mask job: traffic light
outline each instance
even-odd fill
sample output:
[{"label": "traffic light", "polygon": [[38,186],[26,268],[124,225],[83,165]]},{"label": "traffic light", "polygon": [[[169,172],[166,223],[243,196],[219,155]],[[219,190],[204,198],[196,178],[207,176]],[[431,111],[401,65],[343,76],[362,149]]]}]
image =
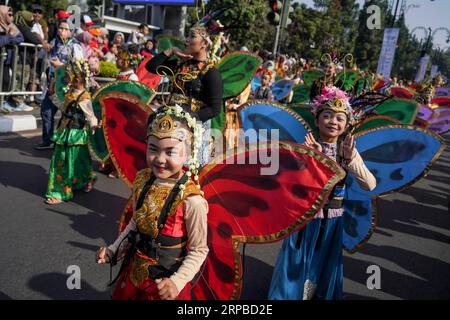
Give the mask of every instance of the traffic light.
[{"label": "traffic light", "polygon": [[284,6],[283,9],[283,16],[282,14],[283,19],[281,27],[284,28],[286,28],[290,23],[291,25],[292,21],[289,17],[289,16],[293,11],[294,13],[294,8],[290,5],[291,1],[292,0],[285,0]]},{"label": "traffic light", "polygon": [[267,18],[272,25],[279,25],[280,21],[281,21],[281,17],[283,6],[282,2],[278,0],[270,0],[270,10],[272,10],[268,13]]}]

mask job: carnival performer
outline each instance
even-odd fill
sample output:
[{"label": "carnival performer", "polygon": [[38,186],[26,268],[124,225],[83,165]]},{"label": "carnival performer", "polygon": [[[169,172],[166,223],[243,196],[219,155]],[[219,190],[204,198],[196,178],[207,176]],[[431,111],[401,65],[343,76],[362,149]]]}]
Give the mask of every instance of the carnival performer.
[{"label": "carnival performer", "polygon": [[207,236],[207,224],[208,202],[203,198],[198,181],[198,164],[196,160],[202,136],[201,127],[192,116],[179,106],[161,107],[149,117],[147,135],[147,168],[138,172],[133,185],[133,216],[125,229],[111,246],[100,248],[96,256],[96,263],[115,263],[118,257],[125,256],[118,276],[118,280],[112,299],[120,299],[157,300],[190,299],[190,284],[208,255]]},{"label": "carnival performer", "polygon": [[262,99],[270,101],[274,100],[273,99],[272,90],[269,84],[271,79],[271,74],[268,72],[263,72],[267,70],[262,71],[261,80],[261,86],[256,89],[253,95],[254,100],[255,99]]},{"label": "carnival performer", "polygon": [[[212,43],[206,27],[195,27],[190,30],[187,42],[187,47],[185,52],[175,47],[166,50],[156,55],[147,63],[146,68],[149,72],[157,74],[163,74],[173,79],[170,90],[171,94],[168,104],[178,104],[191,113],[194,117],[203,122],[207,121],[220,114],[222,106],[222,80],[220,74],[213,64],[208,58],[208,52]],[[176,55],[179,59],[170,59]]]},{"label": "carnival performer", "polygon": [[118,54],[117,61],[117,65],[120,70],[120,71],[117,76],[117,80],[122,80],[139,81],[138,77],[135,73],[131,66],[131,55],[127,49],[125,48],[121,48]]},{"label": "carnival performer", "polygon": [[336,80],[336,66],[334,62],[332,61],[327,61],[327,62],[324,66],[323,71],[324,69],[324,76],[314,81],[311,87],[310,94],[310,96],[312,100],[317,96],[321,94],[322,90],[326,87],[332,86],[335,84]]},{"label": "carnival performer", "polygon": [[432,109],[436,107],[432,105],[432,101],[435,95],[436,89],[442,86],[444,82],[442,77],[441,75],[437,75],[430,81],[425,80],[420,84],[418,86],[416,91],[417,91],[416,95],[414,97],[416,101],[423,104]]},{"label": "carnival performer", "polygon": [[[343,265],[342,260],[343,238],[343,199],[345,191],[345,178],[333,190],[326,204],[306,227],[292,235],[284,241],[277,259],[269,291],[269,299],[279,299],[294,300],[301,299],[308,300],[313,298],[324,299],[342,299],[343,289]],[[352,110],[345,92],[335,87],[325,87],[322,92],[314,101],[314,112],[319,133],[318,141],[311,132],[305,138],[305,144],[310,147],[322,152],[340,164],[346,171],[351,173],[362,188],[368,190],[373,190],[376,186],[376,180],[364,163],[355,146],[354,138],[349,132],[353,122]]]},{"label": "carnival performer", "polygon": [[55,144],[55,149],[53,155],[49,172],[49,180],[46,195],[46,203],[51,205],[70,200],[73,196],[73,190],[77,190],[81,189],[86,192],[90,192],[96,179],[92,169],[92,160],[89,152],[88,143],[88,139],[89,129],[94,131],[98,125],[98,121],[94,114],[90,95],[86,89],[89,85],[90,74],[88,62],[84,59],[79,59],[67,64],[65,69],[68,80],[67,92],[65,95],[65,103],[62,109],[62,116],[57,130],[52,139]]}]

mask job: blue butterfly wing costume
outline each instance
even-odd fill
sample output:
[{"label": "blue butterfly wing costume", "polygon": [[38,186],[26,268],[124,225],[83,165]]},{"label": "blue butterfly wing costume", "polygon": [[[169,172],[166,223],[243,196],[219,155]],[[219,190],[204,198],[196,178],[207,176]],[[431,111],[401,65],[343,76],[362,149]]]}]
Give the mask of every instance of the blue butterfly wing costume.
[{"label": "blue butterfly wing costume", "polygon": [[377,187],[371,191],[362,190],[350,172],[346,177],[346,193],[344,203],[344,236],[343,240],[344,248],[350,252],[354,252],[367,242],[375,229],[376,223],[376,198],[401,190],[414,183],[426,174],[431,166],[437,159],[445,147],[444,140],[439,136],[427,130],[408,125],[388,125],[364,131],[355,135],[357,148],[366,165],[375,177],[377,181]]},{"label": "blue butterfly wing costume", "polygon": [[[377,187],[372,191],[362,190],[350,172],[347,176],[346,181],[344,208],[344,227],[343,244],[345,249],[352,253],[362,247],[369,239],[376,227],[376,199],[384,195],[399,191],[414,183],[426,174],[431,166],[438,158],[446,146],[442,137],[430,131],[409,125],[402,125],[398,124],[376,127],[355,134],[356,147],[368,168],[377,179]],[[241,128],[246,132],[250,129],[255,130],[255,135],[245,135],[245,143],[251,143],[259,140],[266,141],[271,139],[270,129],[279,129],[278,140],[304,143],[304,137],[311,128],[301,116],[292,110],[281,105],[261,100],[250,101],[239,109]],[[257,132],[261,129],[267,129],[269,133]]]}]

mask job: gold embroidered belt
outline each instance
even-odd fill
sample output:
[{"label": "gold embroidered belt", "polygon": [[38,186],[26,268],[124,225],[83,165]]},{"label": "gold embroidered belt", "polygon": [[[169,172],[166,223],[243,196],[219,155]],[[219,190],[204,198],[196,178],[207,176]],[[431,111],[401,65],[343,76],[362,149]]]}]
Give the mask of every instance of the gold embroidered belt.
[{"label": "gold embroidered belt", "polygon": [[183,95],[174,93],[171,97],[170,102],[170,104],[189,105],[190,105],[191,111],[196,112],[200,110],[202,108],[206,107],[206,104],[203,102],[194,98],[190,98]]}]

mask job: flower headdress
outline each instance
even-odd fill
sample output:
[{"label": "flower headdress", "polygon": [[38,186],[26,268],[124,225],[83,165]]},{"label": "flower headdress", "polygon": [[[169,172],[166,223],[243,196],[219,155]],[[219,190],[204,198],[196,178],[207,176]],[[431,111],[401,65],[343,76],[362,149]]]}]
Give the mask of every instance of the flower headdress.
[{"label": "flower headdress", "polygon": [[192,28],[191,28],[189,32],[189,34],[192,38],[193,37],[196,35],[198,35],[207,42],[210,47],[211,47],[213,43],[211,39],[209,34],[208,29],[202,26],[196,26]]},{"label": "flower headdress", "polygon": [[75,60],[66,64],[65,66],[65,70],[68,80],[67,84],[63,89],[64,92],[68,92],[72,84],[77,81],[81,80],[85,86],[85,87],[89,87],[89,84],[91,75],[90,68],[89,64],[87,60],[83,58]]},{"label": "flower headdress", "polygon": [[[168,106],[160,108],[156,113],[151,115],[148,120],[147,138],[150,136],[154,136],[159,139],[170,138],[180,140],[178,141],[188,143],[191,147],[191,155],[186,164],[187,168],[186,176],[193,177],[196,184],[200,189],[198,174],[198,172],[200,165],[197,159],[200,147],[202,143],[203,131],[204,130],[201,125],[197,123],[196,119],[182,109],[178,104],[174,106]],[[185,187],[186,184],[180,186],[182,191]]]},{"label": "flower headdress", "polygon": [[372,114],[376,113],[376,107],[389,99],[389,96],[376,92],[368,92],[359,96],[350,99],[345,92],[338,88],[333,86],[323,87],[322,94],[314,98],[311,112],[315,115],[316,119],[323,110],[331,110],[335,112],[341,112],[346,114],[350,125],[353,129],[359,123]]},{"label": "flower headdress", "polygon": [[268,76],[270,81],[271,80],[273,79],[273,71],[269,69],[263,69],[261,73],[261,80],[264,76]]},{"label": "flower headdress", "polygon": [[350,106],[349,99],[346,93],[338,88],[333,86],[327,86],[322,89],[321,95],[317,96],[313,101],[312,112],[317,118],[321,112],[325,110],[331,110],[335,112],[340,112],[345,113],[350,123],[353,123],[354,119],[351,104]]},{"label": "flower headdress", "polygon": [[125,47],[123,47],[119,49],[118,56],[117,54],[118,59],[122,60],[122,62],[125,66],[129,66],[131,62],[131,54],[127,48]]}]

